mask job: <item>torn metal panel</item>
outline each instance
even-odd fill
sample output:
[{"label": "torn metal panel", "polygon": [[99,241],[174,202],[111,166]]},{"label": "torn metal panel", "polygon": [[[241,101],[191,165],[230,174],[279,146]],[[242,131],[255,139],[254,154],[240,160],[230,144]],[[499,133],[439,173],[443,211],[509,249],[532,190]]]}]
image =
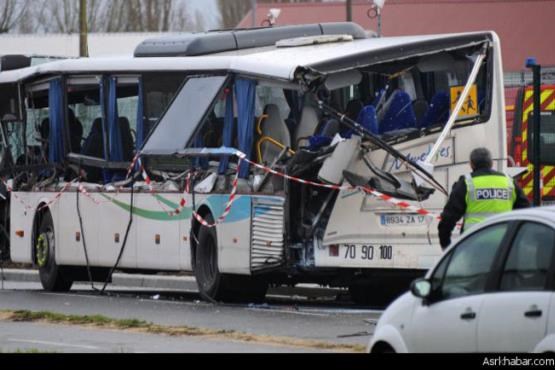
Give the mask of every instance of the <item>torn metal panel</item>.
[{"label": "torn metal panel", "polygon": [[450,36],[440,39],[425,40],[412,43],[392,43],[392,46],[363,50],[359,52],[347,54],[343,56],[333,57],[323,61],[305,65],[304,67],[323,74],[327,74],[339,72],[355,68],[364,68],[376,64],[383,63],[395,60],[399,61],[415,57],[419,57],[432,54],[436,54],[443,51],[449,51],[474,47],[479,48],[483,45],[492,42],[493,38],[492,33],[478,33],[455,36]]}]

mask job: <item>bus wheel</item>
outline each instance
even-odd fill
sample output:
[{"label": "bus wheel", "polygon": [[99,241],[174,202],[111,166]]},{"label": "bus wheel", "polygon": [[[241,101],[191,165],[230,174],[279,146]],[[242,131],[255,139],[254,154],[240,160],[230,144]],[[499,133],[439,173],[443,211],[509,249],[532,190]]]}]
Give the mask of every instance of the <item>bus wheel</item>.
[{"label": "bus wheel", "polygon": [[59,292],[69,291],[72,285],[73,281],[65,276],[63,274],[62,268],[56,264],[55,257],[55,245],[54,228],[52,218],[49,212],[46,212],[39,227],[35,244],[35,251],[36,261],[39,268],[39,274],[42,286],[46,291]]},{"label": "bus wheel", "polygon": [[[226,289],[226,285],[225,277],[219,272],[218,265],[217,237],[215,228],[201,226],[199,231],[198,244],[196,251],[195,270],[195,275],[200,295],[207,300],[227,300],[228,296]],[[205,220],[209,223],[214,223],[213,219],[211,215],[206,215]]]},{"label": "bus wheel", "polygon": [[[223,274],[219,272],[218,263],[217,236],[215,228],[209,228],[201,225],[199,234],[195,260],[195,275],[200,294],[204,299],[211,300],[231,302],[261,302],[265,297],[268,285],[268,283],[262,279],[244,275],[239,275]],[[212,223],[213,219],[211,215],[207,215],[205,219],[208,223]]]}]

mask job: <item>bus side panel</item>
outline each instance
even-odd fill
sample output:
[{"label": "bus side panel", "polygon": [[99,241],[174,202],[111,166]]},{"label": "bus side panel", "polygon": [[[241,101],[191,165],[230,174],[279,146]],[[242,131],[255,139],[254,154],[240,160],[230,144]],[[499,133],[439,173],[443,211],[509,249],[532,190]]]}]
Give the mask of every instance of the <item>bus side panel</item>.
[{"label": "bus side panel", "polygon": [[60,197],[58,210],[60,223],[56,226],[57,236],[56,242],[57,248],[57,263],[61,264],[77,266],[86,266],[86,260],[84,248],[84,243],[86,243],[87,252],[90,259],[89,263],[93,264],[98,263],[97,252],[100,218],[100,206],[95,205],[90,199],[79,193],[79,203],[80,211],[83,223],[83,230],[81,230],[77,209],[76,196],[76,192],[65,193]]},{"label": "bus side panel", "polygon": [[134,222],[136,230],[137,242],[137,267],[143,269],[179,270],[181,266],[181,258],[179,249],[181,245],[180,240],[180,218],[186,215],[183,213],[173,216],[169,214],[178,207],[178,202],[180,198],[180,194],[166,194],[162,193],[154,196],[150,194],[137,194],[135,200],[135,205]]},{"label": "bus side panel", "polygon": [[[40,194],[36,193],[34,194],[17,192],[15,193],[10,193],[11,198],[10,205],[10,254],[12,262],[25,263],[32,263],[32,253],[33,243],[32,239],[33,233],[33,223],[36,207],[40,198]],[[24,231],[23,237],[17,236],[15,231]],[[27,205],[32,209],[26,209],[25,205]],[[36,200],[31,203],[32,199]],[[30,206],[35,204],[35,207]]]},{"label": "bus side panel", "polygon": [[[125,235],[130,216],[128,208],[131,198],[129,193],[121,193],[117,194],[109,193],[104,193],[105,197],[96,197],[102,203],[99,205],[92,205],[82,213],[84,218],[88,218],[92,223],[94,219],[98,225],[88,224],[91,229],[96,228],[98,231],[97,244],[92,248],[94,256],[92,260],[96,266],[111,267],[115,264],[123,244]],[[133,222],[129,234],[121,260],[118,266],[123,267],[132,268],[136,267],[136,228]],[[97,217],[93,217],[95,210],[97,213]],[[91,215],[86,214],[91,211]]]},{"label": "bus side panel", "polygon": [[[51,214],[53,219],[56,241],[61,238],[59,220],[59,201],[53,200],[57,193],[51,192],[17,192],[11,193],[10,212],[10,239],[11,259],[13,262],[28,263],[33,263],[33,254],[32,250],[34,247],[33,232],[34,220],[38,209],[46,204],[52,203],[48,205],[48,210]],[[56,258],[58,261],[61,248],[56,248]],[[15,231],[23,231],[23,237],[17,236]]]},{"label": "bus side panel", "polygon": [[[216,228],[218,241],[218,265],[220,272],[225,273],[248,275],[251,273],[250,264],[250,251],[251,207],[252,201],[251,196],[242,195],[238,197],[233,204],[230,212],[223,223],[218,224]],[[213,216],[216,221],[224,212],[230,195],[212,195],[207,198],[207,204],[210,208]]]},{"label": "bus side panel", "polygon": [[180,219],[179,224],[179,236],[180,234],[179,243],[179,270],[185,271],[192,272],[191,247],[190,232],[192,219],[189,217],[185,219]]}]

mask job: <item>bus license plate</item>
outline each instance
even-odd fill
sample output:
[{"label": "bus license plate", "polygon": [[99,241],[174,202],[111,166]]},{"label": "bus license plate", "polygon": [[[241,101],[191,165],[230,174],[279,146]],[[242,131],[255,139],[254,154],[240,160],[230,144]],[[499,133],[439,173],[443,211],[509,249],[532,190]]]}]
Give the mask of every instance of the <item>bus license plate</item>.
[{"label": "bus license plate", "polygon": [[340,253],[340,257],[346,260],[370,261],[391,260],[393,259],[393,246],[389,245],[363,245],[347,244],[343,244]]},{"label": "bus license plate", "polygon": [[415,214],[383,214],[379,217],[381,217],[381,226],[421,226],[426,224],[426,216]]}]

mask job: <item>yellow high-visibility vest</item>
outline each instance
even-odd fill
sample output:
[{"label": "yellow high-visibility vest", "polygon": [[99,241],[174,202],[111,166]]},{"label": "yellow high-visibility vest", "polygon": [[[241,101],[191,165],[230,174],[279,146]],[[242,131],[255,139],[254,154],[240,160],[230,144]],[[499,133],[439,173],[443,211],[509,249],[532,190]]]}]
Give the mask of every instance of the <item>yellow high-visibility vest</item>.
[{"label": "yellow high-visibility vest", "polygon": [[473,177],[468,173],[465,177],[467,189],[466,198],[466,212],[464,216],[464,220],[465,230],[493,215],[513,210],[512,209],[516,198],[516,188],[515,190],[513,179],[508,176],[502,175],[488,175]]}]

